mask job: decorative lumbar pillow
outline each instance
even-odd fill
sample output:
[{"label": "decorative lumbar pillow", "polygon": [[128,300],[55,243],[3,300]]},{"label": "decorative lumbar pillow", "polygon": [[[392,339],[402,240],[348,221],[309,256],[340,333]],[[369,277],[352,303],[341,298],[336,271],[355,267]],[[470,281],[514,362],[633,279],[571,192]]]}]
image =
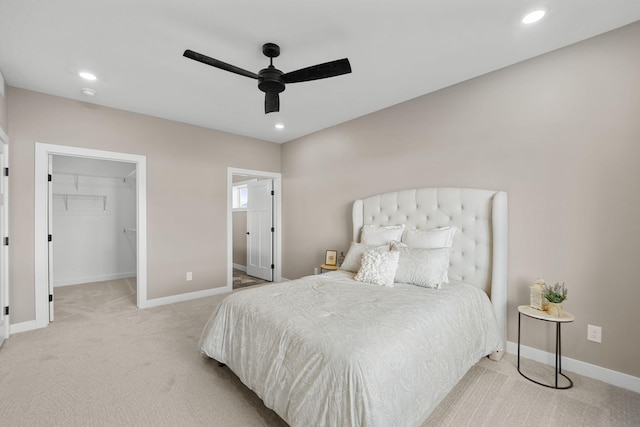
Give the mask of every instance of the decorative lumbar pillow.
[{"label": "decorative lumbar pillow", "polygon": [[389,287],[393,287],[399,260],[399,251],[389,251],[383,252],[374,249],[366,251],[362,257],[361,266],[355,277],[356,281],[364,282]]},{"label": "decorative lumbar pillow", "polygon": [[395,240],[400,241],[405,227],[403,223],[402,225],[388,226],[364,225],[361,230],[361,237],[360,239],[361,243],[372,245],[379,245],[390,244],[390,242]]},{"label": "decorative lumbar pillow", "polygon": [[379,251],[389,251],[389,245],[383,245],[379,246],[375,245],[369,245],[361,243],[352,242],[343,262],[340,268],[344,270],[356,273],[360,269],[361,265],[361,259],[363,254],[368,250],[375,249]]},{"label": "decorative lumbar pillow", "polygon": [[427,230],[415,229],[405,230],[402,237],[402,242],[411,247],[428,249],[435,248],[451,248],[453,245],[453,239],[457,229],[455,226],[449,226]]},{"label": "decorative lumbar pillow", "polygon": [[399,252],[399,258],[398,266],[395,277],[395,282],[411,284],[424,287],[439,289],[443,283],[448,283],[448,271],[450,255],[450,248],[440,248],[434,249],[414,248],[401,245],[394,245],[394,252]]}]

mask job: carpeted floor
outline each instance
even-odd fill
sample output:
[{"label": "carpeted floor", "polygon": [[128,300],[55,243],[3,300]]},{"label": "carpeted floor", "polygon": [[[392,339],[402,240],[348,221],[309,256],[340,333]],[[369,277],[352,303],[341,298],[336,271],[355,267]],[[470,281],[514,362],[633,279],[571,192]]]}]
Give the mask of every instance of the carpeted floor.
[{"label": "carpeted floor", "polygon": [[[0,348],[0,426],[287,426],[255,394],[246,388],[228,368],[219,368],[216,362],[203,358],[196,349],[200,333],[215,305],[224,295],[142,310],[135,308],[135,284],[125,280],[56,288],[56,321],[46,328],[14,335]],[[514,356],[508,354],[501,362],[484,359],[474,366],[442,402],[423,425],[430,426],[640,426],[640,395],[568,372],[575,384],[573,389],[562,391],[548,389],[529,382],[516,372]],[[527,361],[528,372],[546,375],[548,367]]]}]

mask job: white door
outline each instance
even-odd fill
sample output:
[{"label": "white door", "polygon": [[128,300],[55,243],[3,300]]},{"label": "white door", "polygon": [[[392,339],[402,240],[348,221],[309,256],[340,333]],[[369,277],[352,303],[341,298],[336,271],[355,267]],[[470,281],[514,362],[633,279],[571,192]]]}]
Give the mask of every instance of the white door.
[{"label": "white door", "polygon": [[0,346],[9,336],[9,303],[8,280],[8,245],[9,241],[8,232],[8,199],[7,195],[8,187],[8,157],[7,153],[8,145],[0,140],[0,234],[2,241],[0,244]]},{"label": "white door", "polygon": [[53,321],[54,319],[53,285],[53,245],[52,241],[53,229],[53,207],[52,203],[53,197],[52,193],[53,193],[52,173],[53,167],[53,156],[48,154],[48,175],[47,198],[47,211],[48,219],[47,223],[48,241],[48,281],[49,303],[49,321]]},{"label": "white door", "polygon": [[248,183],[247,212],[247,274],[264,280],[273,281],[273,179],[267,179]]}]

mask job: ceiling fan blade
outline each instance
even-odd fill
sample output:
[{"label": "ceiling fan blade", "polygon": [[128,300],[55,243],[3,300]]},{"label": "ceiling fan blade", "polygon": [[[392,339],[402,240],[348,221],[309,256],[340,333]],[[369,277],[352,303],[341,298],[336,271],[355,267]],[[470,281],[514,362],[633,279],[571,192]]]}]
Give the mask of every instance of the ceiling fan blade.
[{"label": "ceiling fan blade", "polygon": [[207,56],[187,49],[184,53],[183,56],[214,67],[237,74],[251,78],[258,79],[259,77],[257,74],[226,63]]},{"label": "ceiling fan blade", "polygon": [[271,112],[278,112],[279,110],[279,93],[277,92],[266,92],[265,95],[265,114],[267,114]]},{"label": "ceiling fan blade", "polygon": [[351,73],[351,68],[348,58],[338,60],[329,62],[308,67],[287,73],[282,75],[283,80],[287,83],[292,83],[309,81],[337,76],[345,74]]}]

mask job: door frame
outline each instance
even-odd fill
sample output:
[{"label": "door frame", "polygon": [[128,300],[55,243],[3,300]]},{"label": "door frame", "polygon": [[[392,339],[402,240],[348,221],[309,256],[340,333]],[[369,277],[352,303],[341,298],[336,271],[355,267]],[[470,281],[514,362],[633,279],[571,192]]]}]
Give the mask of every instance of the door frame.
[{"label": "door frame", "polygon": [[47,227],[48,216],[47,203],[47,193],[48,155],[57,155],[136,163],[136,199],[137,269],[137,308],[144,308],[148,306],[147,293],[147,238],[146,189],[146,156],[42,143],[35,142],[35,209],[34,213],[35,221],[34,235],[35,295],[35,328],[46,327],[49,323],[49,311],[48,254]]},{"label": "door frame", "polygon": [[281,204],[281,197],[282,179],[280,173],[269,172],[229,167],[227,169],[227,287],[230,291],[233,287],[233,223],[232,219],[233,215],[232,203],[233,183],[233,175],[245,175],[249,178],[269,178],[273,180],[274,197],[273,204],[273,222],[275,229],[273,240],[273,261],[274,265],[273,278],[273,282],[278,282],[282,281],[281,273],[282,269],[281,245],[282,237]]},{"label": "door frame", "polygon": [[[2,345],[3,341],[9,338],[10,332],[10,314],[4,314],[5,307],[10,307],[9,292],[9,247],[3,240],[0,244],[0,262],[3,266],[0,270],[0,291],[2,294],[0,309],[4,318],[4,323],[0,332],[0,345]],[[2,181],[4,202],[2,208],[4,212],[2,223],[0,223],[0,240],[9,239],[9,190],[8,175]],[[3,155],[0,167],[0,173],[4,174],[5,168],[9,168],[9,137],[0,126],[0,143],[2,147],[1,151]]]}]

